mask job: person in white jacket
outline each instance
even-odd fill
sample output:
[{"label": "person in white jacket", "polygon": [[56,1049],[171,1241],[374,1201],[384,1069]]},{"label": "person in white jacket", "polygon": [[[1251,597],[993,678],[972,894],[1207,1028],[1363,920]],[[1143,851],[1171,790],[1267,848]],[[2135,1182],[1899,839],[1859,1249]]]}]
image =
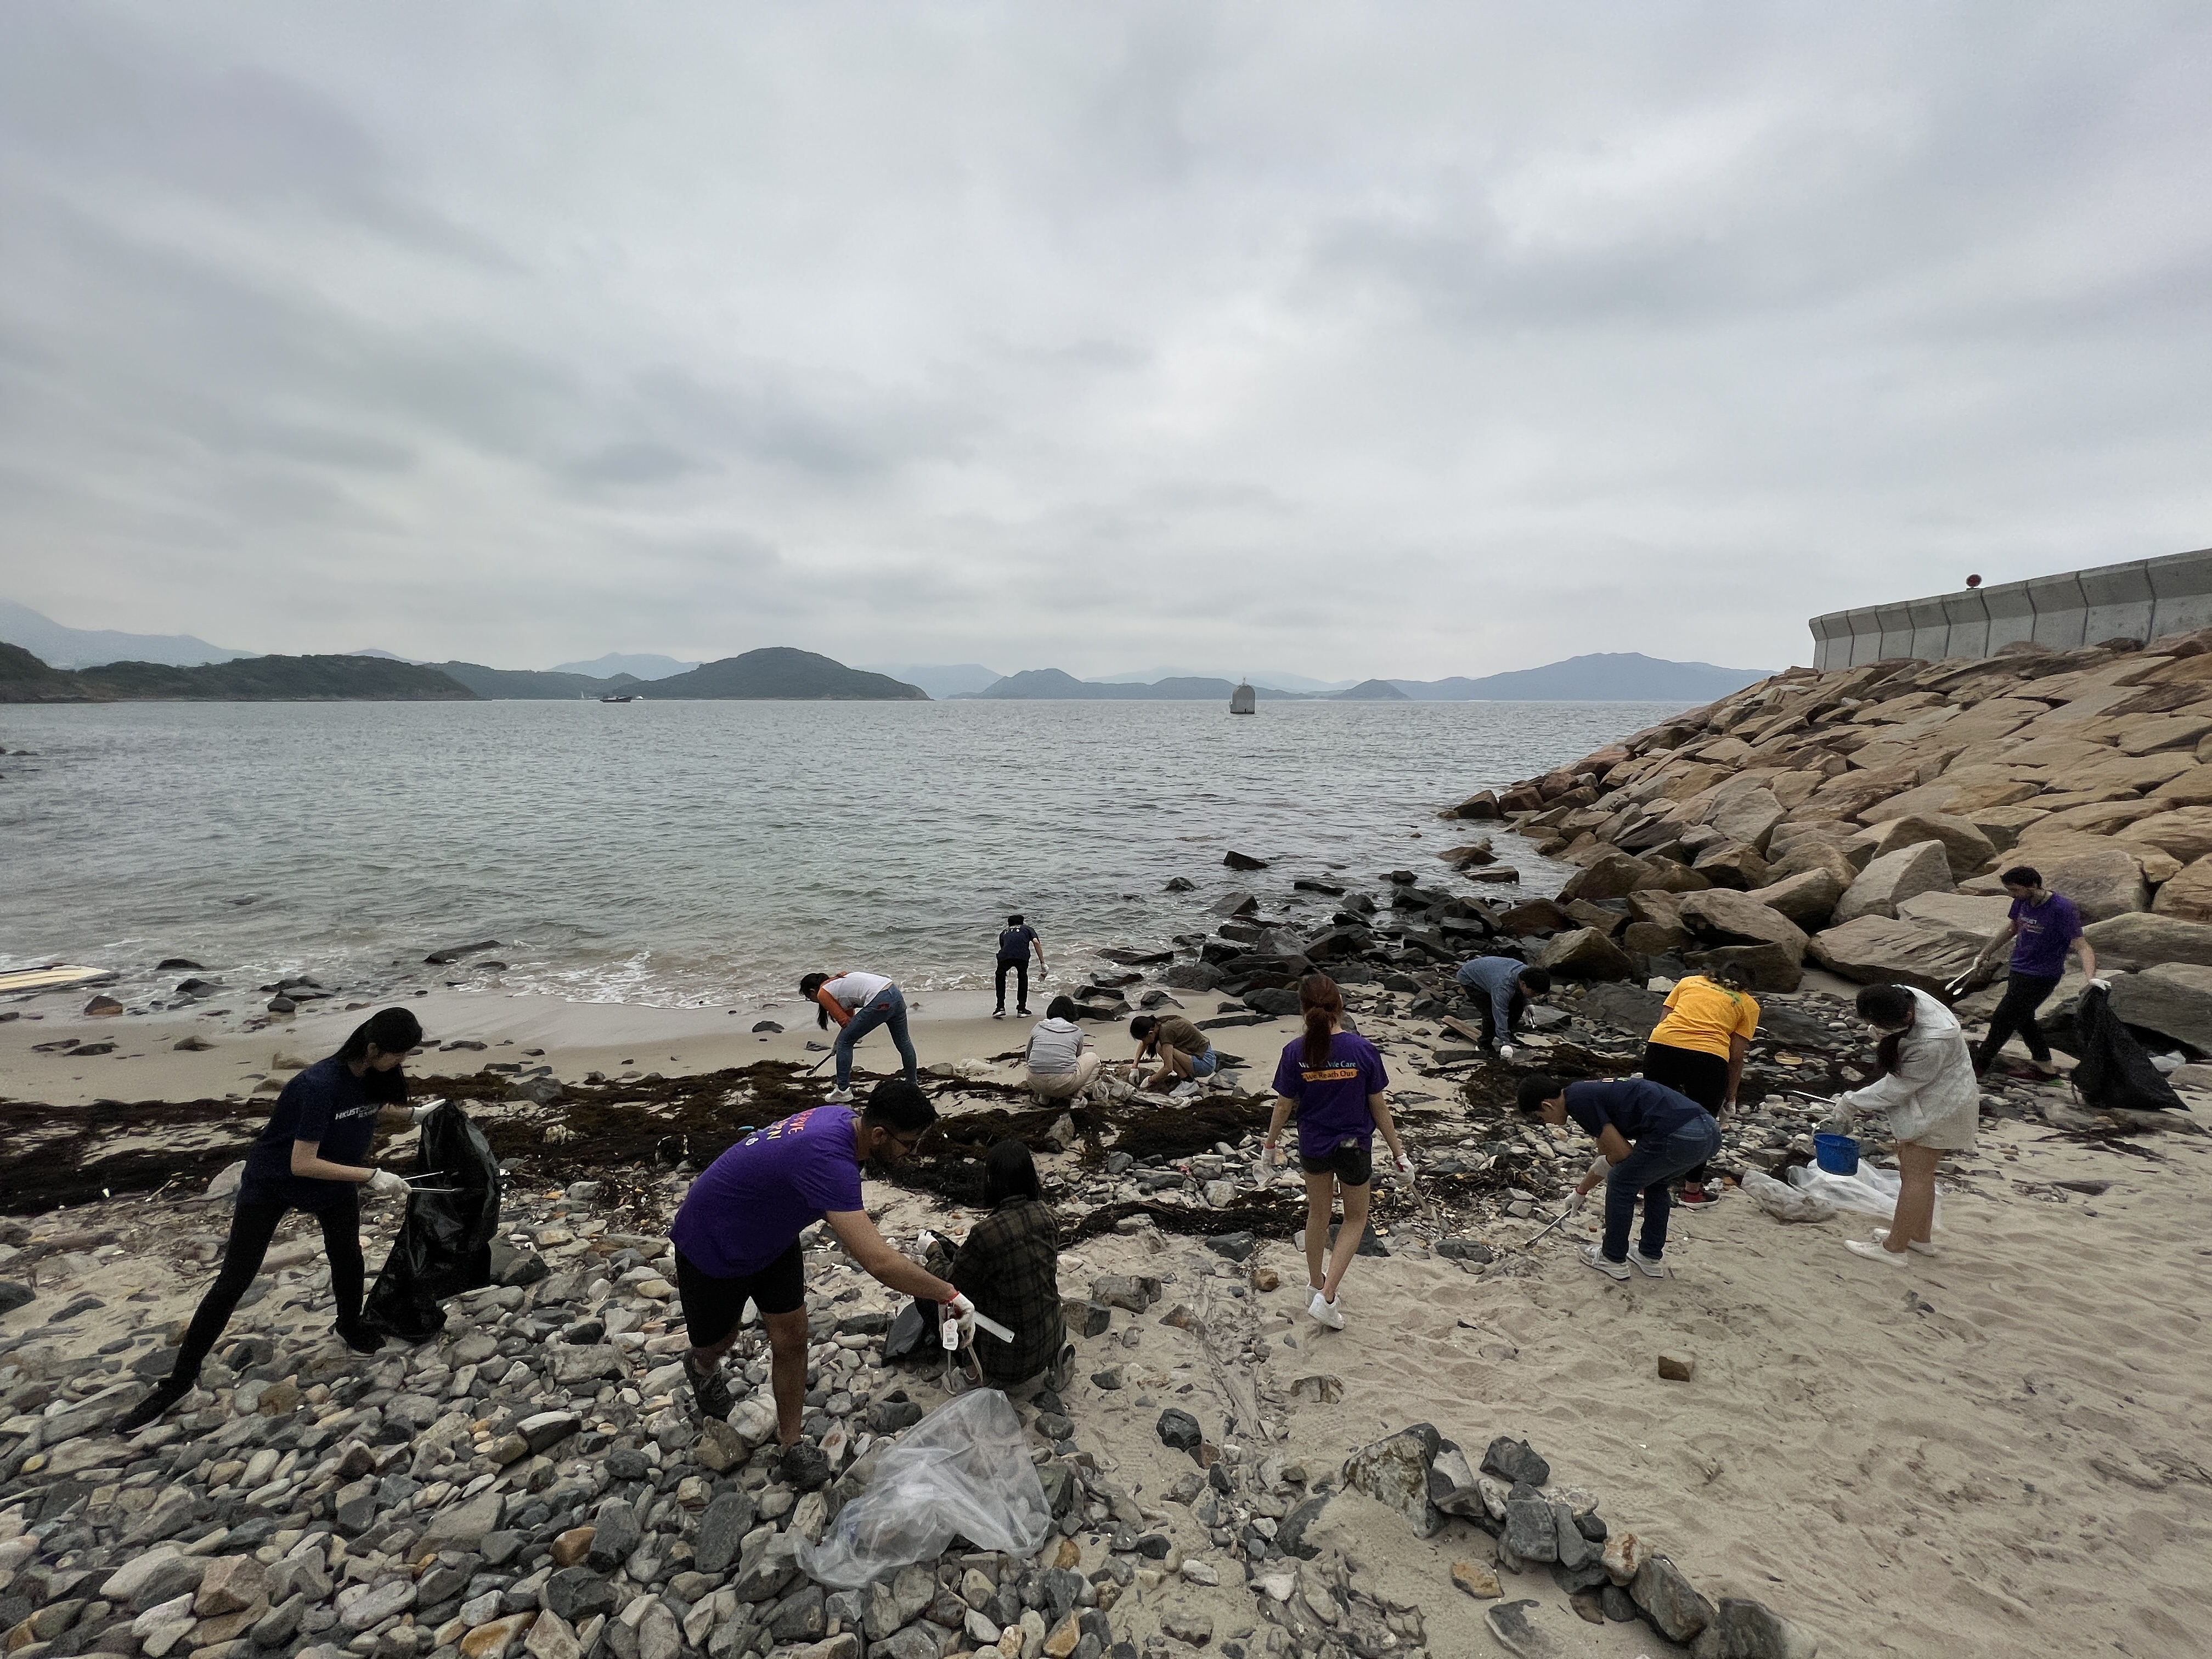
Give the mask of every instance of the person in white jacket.
[{"label": "person in white jacket", "polygon": [[1932,996],[1908,986],[1884,984],[1866,987],[1856,998],[1856,1011],[1881,1034],[1877,1054],[1881,1073],[1872,1085],[1837,1097],[1838,1104],[1856,1114],[1885,1113],[1895,1141],[1901,1186],[1890,1228],[1875,1231],[1872,1241],[1847,1240],[1847,1249],[1893,1267],[1903,1268],[1907,1251],[1931,1256],[1936,1169],[1946,1153],[1972,1149],[1978,1125],[1979,1089],[1965,1032],[1951,1011]]}]

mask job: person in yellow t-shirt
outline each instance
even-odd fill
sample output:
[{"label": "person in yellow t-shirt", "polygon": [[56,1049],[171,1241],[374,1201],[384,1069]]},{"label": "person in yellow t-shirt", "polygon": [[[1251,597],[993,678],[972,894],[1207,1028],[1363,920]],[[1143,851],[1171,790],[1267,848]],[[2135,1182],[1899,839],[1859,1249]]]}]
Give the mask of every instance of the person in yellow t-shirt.
[{"label": "person in yellow t-shirt", "polygon": [[[1757,1033],[1760,1009],[1746,988],[1747,976],[1741,968],[1729,963],[1708,975],[1691,975],[1680,981],[1666,999],[1667,1015],[1650,1036],[1643,1060],[1644,1077],[1690,1097],[1718,1119],[1734,1108],[1750,1042]],[[1679,1203],[1692,1210],[1711,1204],[1719,1194],[1705,1187],[1706,1164],[1701,1164],[1685,1172]]]}]

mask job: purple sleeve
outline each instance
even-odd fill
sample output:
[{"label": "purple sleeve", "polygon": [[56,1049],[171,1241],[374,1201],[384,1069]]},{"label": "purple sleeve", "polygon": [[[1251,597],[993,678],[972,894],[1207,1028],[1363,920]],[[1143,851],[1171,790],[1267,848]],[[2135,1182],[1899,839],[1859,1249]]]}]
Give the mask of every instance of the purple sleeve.
[{"label": "purple sleeve", "polygon": [[2082,937],[2084,931],[2078,908],[2071,900],[2061,896],[2059,901],[2063,907],[2061,915],[2061,929],[2062,943],[2069,945],[2074,939]]},{"label": "purple sleeve", "polygon": [[1302,1097],[1304,1079],[1298,1053],[1304,1039],[1298,1039],[1286,1046],[1282,1053],[1273,1081],[1275,1093],[1295,1101]]},{"label": "purple sleeve", "polygon": [[1385,1091],[1389,1086],[1388,1075],[1380,1051],[1370,1042],[1362,1057],[1362,1070],[1366,1086],[1366,1093],[1370,1096]]}]

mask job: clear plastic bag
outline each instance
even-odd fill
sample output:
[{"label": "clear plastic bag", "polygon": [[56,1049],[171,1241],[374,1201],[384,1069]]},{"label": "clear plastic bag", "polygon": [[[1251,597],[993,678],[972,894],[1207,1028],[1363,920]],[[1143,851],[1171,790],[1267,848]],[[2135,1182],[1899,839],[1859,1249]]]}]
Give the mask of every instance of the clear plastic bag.
[{"label": "clear plastic bag", "polygon": [[1050,1530],[1051,1516],[1022,1425],[1005,1393],[979,1389],[952,1400],[915,1425],[883,1456],[866,1492],[842,1509],[819,1545],[801,1541],[796,1555],[802,1571],[819,1583],[854,1589],[893,1574],[900,1566],[941,1554],[956,1533],[983,1549],[1018,1555],[1034,1554]]},{"label": "clear plastic bag", "polygon": [[[1808,1165],[1793,1166],[1786,1173],[1793,1188],[1839,1208],[1869,1215],[1887,1222],[1893,1218],[1902,1179],[1896,1170],[1880,1169],[1863,1160],[1854,1176],[1840,1176]],[[1931,1226],[1941,1227],[1942,1206],[1940,1189]]]},{"label": "clear plastic bag", "polygon": [[1741,1181],[1742,1191],[1768,1213],[1784,1222],[1821,1222],[1832,1219],[1838,1212],[1833,1206],[1759,1170],[1747,1171]]}]

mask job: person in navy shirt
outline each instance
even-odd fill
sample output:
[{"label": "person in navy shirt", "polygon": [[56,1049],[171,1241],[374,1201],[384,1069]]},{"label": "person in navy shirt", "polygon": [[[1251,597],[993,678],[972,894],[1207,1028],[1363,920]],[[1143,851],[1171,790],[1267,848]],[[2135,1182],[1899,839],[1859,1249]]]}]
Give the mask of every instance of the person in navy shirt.
[{"label": "person in navy shirt", "polygon": [[[1718,1155],[1721,1133],[1715,1118],[1693,1099],[1642,1077],[1566,1084],[1540,1072],[1523,1079],[1516,1091],[1519,1109],[1556,1127],[1571,1120],[1596,1139],[1599,1153],[1568,1203],[1570,1211],[1579,1210],[1600,1180],[1607,1184],[1603,1242],[1582,1252],[1589,1265],[1618,1280],[1629,1279],[1631,1264],[1650,1277],[1662,1277],[1671,1181]],[[1630,1225],[1639,1194],[1645,1210],[1638,1250],[1627,1248]]]},{"label": "person in navy shirt", "polygon": [[2008,943],[2013,945],[2005,994],[1990,1018],[1987,1034],[1972,1057],[1977,1077],[1985,1073],[2009,1038],[2017,1033],[2026,1042],[2036,1070],[2048,1079],[2058,1071],[2036,1019],[2037,1012],[2061,982],[2069,950],[2080,955],[2087,977],[2097,978],[2095,951],[2086,937],[2078,908],[2069,897],[2043,888],[2041,874],[2032,866],[2020,866],[2004,871],[2000,879],[2012,901],[2008,923],[1985,946],[1967,979],[1982,980],[1987,963]]},{"label": "person in navy shirt", "polygon": [[295,1209],[313,1213],[320,1224],[330,1269],[337,1336],[357,1352],[374,1352],[385,1339],[360,1322],[364,1279],[358,1203],[362,1187],[386,1196],[404,1196],[410,1189],[402,1177],[368,1162],[377,1128],[403,1129],[434,1109],[435,1102],[410,1111],[400,1064],[423,1036],[413,1012],[397,1006],[380,1011],[355,1030],[337,1053],[297,1073],[279,1094],[270,1121],[248,1152],[222,1268],[194,1313],[169,1376],[114,1426],[115,1433],[131,1433],[164,1414],[196,1386],[202,1365],[260,1267],[283,1215]]},{"label": "person in navy shirt", "polygon": [[1017,1014],[1027,1017],[1028,963],[1033,950],[1042,979],[1048,974],[1040,938],[1035,929],[1028,926],[1022,913],[1008,915],[1006,927],[999,935],[995,970],[995,1007],[992,1018],[1001,1018],[1006,1015],[1006,982],[1010,971],[1017,975]]},{"label": "person in navy shirt", "polygon": [[[1345,1322],[1337,1304],[1339,1289],[1364,1232],[1371,1194],[1371,1139],[1379,1128],[1402,1175],[1413,1170],[1393,1121],[1385,1092],[1389,1085],[1381,1054],[1365,1037],[1344,1030],[1340,990],[1329,975],[1316,973],[1300,981],[1299,997],[1305,1032],[1284,1048],[1273,1085],[1278,1097],[1265,1143],[1270,1165],[1279,1164],[1279,1137],[1293,1109],[1298,1118],[1298,1150],[1310,1206],[1304,1236],[1311,1295],[1308,1312],[1324,1327],[1340,1330]],[[1328,1234],[1337,1194],[1341,1191],[1344,1215],[1334,1252],[1327,1250]]]}]

